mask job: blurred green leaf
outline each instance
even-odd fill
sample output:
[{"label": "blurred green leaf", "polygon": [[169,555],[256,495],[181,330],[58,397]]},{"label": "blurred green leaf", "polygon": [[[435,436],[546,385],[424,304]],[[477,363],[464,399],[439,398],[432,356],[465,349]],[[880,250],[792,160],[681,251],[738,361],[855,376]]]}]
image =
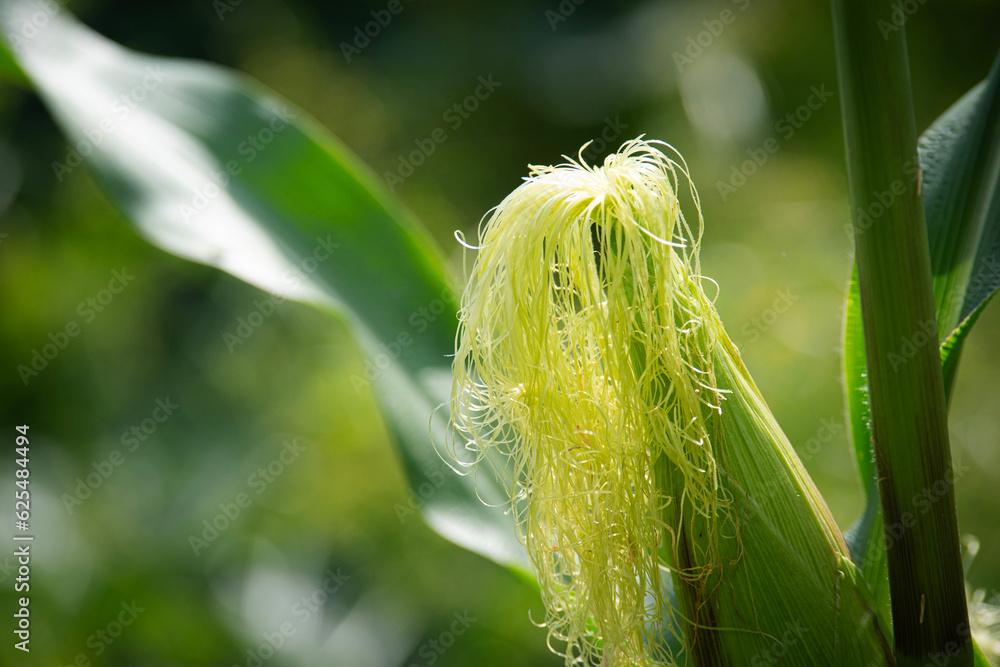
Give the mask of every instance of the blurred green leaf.
[{"label": "blurred green leaf", "polygon": [[2,40],[0,40],[0,79],[4,79],[25,86],[30,84],[26,76],[18,65]]},{"label": "blurred green leaf", "polygon": [[[946,395],[950,397],[962,345],[976,318],[1000,286],[1000,57],[986,80],[972,89],[932,124],[919,141],[920,174],[931,256],[934,291]],[[867,396],[865,349],[861,326],[861,307],[855,266],[847,298],[844,353],[846,394],[856,458],[866,495],[866,512],[846,534],[853,554],[879,602],[888,603],[883,530],[876,487]]]},{"label": "blurred green leaf", "polygon": [[[154,57],[132,52],[101,37],[61,11],[27,41],[15,33],[31,3],[16,2],[5,9],[0,32],[70,142],[65,158],[52,166],[60,182],[84,160],[93,171],[112,202],[143,237],[170,253],[221,269],[279,297],[310,304],[344,319],[366,354],[366,373],[350,379],[359,392],[372,385],[379,397],[414,494],[414,503],[394,508],[402,521],[420,510],[430,525],[447,539],[521,572],[527,560],[515,539],[511,519],[499,509],[485,506],[478,496],[498,506],[503,494],[493,479],[456,476],[432,447],[450,437],[447,403],[451,390],[450,358],[457,328],[455,295],[445,274],[444,260],[425,232],[360,161],[305,113],[245,76],[210,64]],[[237,352],[242,340],[234,337],[226,341]]]},{"label": "blurred green leaf", "polygon": [[975,661],[974,666],[977,667],[992,667],[992,666],[988,659],[980,648],[974,642],[974,653]]}]

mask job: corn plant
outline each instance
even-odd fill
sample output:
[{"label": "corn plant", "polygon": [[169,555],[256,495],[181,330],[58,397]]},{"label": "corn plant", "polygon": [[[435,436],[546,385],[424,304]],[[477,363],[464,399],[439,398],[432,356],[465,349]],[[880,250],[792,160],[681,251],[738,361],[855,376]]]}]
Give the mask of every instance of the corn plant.
[{"label": "corn plant", "polygon": [[[640,135],[596,165],[578,155],[557,166],[538,167],[485,218],[479,239],[465,243],[477,257],[463,289],[417,221],[343,145],[300,110],[254,81],[217,66],[137,54],[100,37],[60,10],[34,26],[32,3],[10,0],[0,16],[0,75],[36,90],[71,143],[83,142],[123,92],[160,77],[128,121],[82,156],[112,202],[141,236],[172,254],[221,269],[260,288],[318,308],[344,321],[381,372],[371,378],[413,489],[433,478],[441,484],[421,508],[425,519],[441,536],[536,581],[550,646],[570,665],[988,665],[966,605],[946,412],[963,342],[1000,283],[1000,64],[919,137],[915,128],[904,29],[880,26],[895,9],[888,0],[832,0],[856,257],[845,306],[844,365],[847,410],[866,506],[854,527],[842,532],[762,397],[721,321],[698,258],[704,221],[696,189],[682,156],[668,144]],[[284,280],[318,245],[349,249],[292,284]],[[267,128],[270,139],[251,164],[234,164],[231,147]],[[397,340],[411,314],[426,307],[441,313],[403,347]],[[215,194],[193,201],[190,195],[208,183]]]}]

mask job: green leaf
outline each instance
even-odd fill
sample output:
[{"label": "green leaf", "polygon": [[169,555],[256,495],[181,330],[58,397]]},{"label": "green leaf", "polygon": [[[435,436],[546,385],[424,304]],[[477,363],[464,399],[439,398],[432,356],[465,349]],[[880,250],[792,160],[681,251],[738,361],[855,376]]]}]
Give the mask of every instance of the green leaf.
[{"label": "green leaf", "polygon": [[873,446],[871,439],[871,419],[866,372],[866,357],[856,265],[852,270],[845,316],[844,360],[845,368],[845,389],[852,440],[866,502],[863,514],[845,534],[852,556],[869,587],[876,607],[884,613],[889,614],[890,600],[886,559],[884,557],[884,538],[880,503],[877,488]]},{"label": "green leaf", "polygon": [[992,667],[992,666],[988,659],[980,648],[974,643],[974,649],[975,651],[974,656],[975,660],[974,667]]},{"label": "green leaf", "polygon": [[944,340],[1000,286],[1000,58],[998,58],[988,79],[975,87],[942,115],[922,136],[919,143],[924,201],[927,221],[940,340]]},{"label": "green leaf", "polygon": [[[975,87],[935,121],[919,140],[920,176],[931,257],[931,265],[946,396],[950,398],[962,344],[981,312],[1000,286],[1000,62],[998,58],[988,79]],[[888,604],[882,520],[876,488],[871,437],[864,341],[861,329],[861,308],[855,266],[847,296],[844,354],[846,395],[856,459],[866,495],[866,511],[846,535],[852,551],[878,602]]]},{"label": "green leaf", "polygon": [[986,306],[997,292],[993,291],[975,309],[965,317],[941,345],[941,359],[947,398],[950,403],[951,393],[963,343],[965,338]]},{"label": "green leaf", "polygon": [[874,483],[876,473],[871,444],[870,422],[871,418],[866,377],[866,364],[859,289],[856,266],[853,266],[851,275],[845,311],[845,335],[844,354],[847,406],[852,419],[850,420],[852,437],[855,447],[856,462],[860,473],[866,498],[871,499],[874,495],[877,502],[877,489]]},{"label": "green leaf", "polygon": [[[448,539],[506,565],[522,569],[527,561],[507,515],[480,502],[478,495],[498,506],[503,493],[492,479],[456,476],[437,455],[432,444],[451,438],[447,409],[437,409],[450,399],[450,360],[457,326],[456,299],[444,271],[444,261],[424,231],[357,158],[301,110],[243,75],[209,64],[147,56],[130,51],[94,33],[61,11],[27,41],[16,32],[31,4],[17,1],[4,11],[0,32],[75,150],[63,163],[53,165],[58,179],[66,178],[82,155],[114,205],[141,235],[160,248],[187,259],[216,267],[276,295],[313,305],[342,319],[351,328],[367,357],[367,376],[351,378],[360,391],[372,378],[418,506],[429,524]],[[401,520],[415,509],[397,506]]]},{"label": "green leaf", "polygon": [[22,86],[28,86],[30,83],[26,76],[16,62],[2,40],[0,40],[0,79],[5,79]]}]

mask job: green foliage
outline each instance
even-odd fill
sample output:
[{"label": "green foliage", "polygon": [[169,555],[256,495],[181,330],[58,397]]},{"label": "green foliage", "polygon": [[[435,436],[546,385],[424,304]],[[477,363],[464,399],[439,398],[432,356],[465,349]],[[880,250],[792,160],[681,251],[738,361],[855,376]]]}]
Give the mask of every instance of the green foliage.
[{"label": "green foliage", "polygon": [[[1000,157],[1000,58],[988,79],[966,94],[928,128],[919,141],[920,177],[927,224],[933,282],[946,393],[950,398],[963,342],[984,308],[1000,286],[1000,179],[996,178]],[[846,397],[856,458],[866,497],[865,513],[848,533],[850,547],[877,599],[886,606],[889,600],[885,564],[885,547],[871,439],[871,427],[860,297],[855,269],[851,277],[846,304],[844,351]]]},{"label": "green foliage", "polygon": [[[500,500],[493,479],[455,476],[435,453],[433,443],[443,443],[448,429],[448,409],[438,410],[450,398],[450,358],[456,333],[456,303],[441,256],[418,224],[344,146],[299,109],[244,76],[212,65],[151,57],[129,51],[105,39],[61,13],[20,50],[19,61],[73,144],[88,141],[87,130],[102,127],[128,104],[128,122],[107,133],[86,159],[115,205],[140,234],[154,244],[181,257],[219,268],[277,296],[313,305],[346,321],[368,357],[365,373],[352,379],[357,388],[373,387],[378,393],[421,512],[433,528],[456,543],[520,570],[526,562],[508,516],[478,499]],[[141,104],[119,100],[120,91],[145,91]],[[400,513],[414,512],[416,505],[399,508]],[[226,343],[234,347],[242,342],[231,337]]]},{"label": "green foliage", "polygon": [[[965,640],[969,630],[961,568],[946,410],[962,341],[1000,282],[995,270],[999,207],[996,198],[1000,160],[999,60],[990,78],[959,101],[931,127],[920,141],[919,170],[914,168],[915,141],[905,33],[877,35],[873,25],[890,4],[834,0],[834,8],[857,257],[848,292],[844,347],[847,401],[857,462],[866,494],[867,508],[850,535],[854,555],[881,608],[891,604],[897,661],[908,666]],[[962,648],[956,658],[962,664],[973,664],[973,653]],[[935,503],[925,508],[917,503],[933,487]]]},{"label": "green foliage", "polygon": [[[142,105],[129,105],[129,123],[109,132],[86,160],[116,208],[141,235],[167,252],[223,270],[277,297],[307,303],[345,322],[367,356],[365,371],[351,380],[357,390],[371,386],[377,393],[417,503],[396,512],[419,511],[438,533],[523,575],[526,562],[508,516],[480,502],[480,496],[500,506],[502,494],[493,479],[455,476],[441,461],[432,445],[447,440],[447,410],[438,408],[450,398],[456,300],[443,257],[417,222],[347,148],[298,108],[245,76],[208,64],[149,57],[122,48],[59,14],[41,34],[18,46],[15,60],[0,41],[0,77],[36,88],[71,143],[88,141],[88,132],[116,114],[115,99],[123,90],[145,89]],[[964,339],[1000,283],[1000,197],[997,174],[1000,167],[998,65],[990,76],[937,121],[922,139],[920,159],[946,390],[950,392]],[[872,458],[864,344],[858,286],[854,277],[848,299],[844,359],[855,454],[867,497],[866,512],[849,536],[852,552],[879,606],[889,605],[875,467]],[[762,637],[740,638],[735,643],[767,649]],[[844,562],[839,571],[854,582],[853,565]],[[867,607],[868,601],[850,598],[856,608]],[[976,665],[988,664],[977,651]],[[226,344],[243,345],[238,335]],[[835,619],[838,629],[851,619]],[[857,595],[867,597],[860,580]]]}]

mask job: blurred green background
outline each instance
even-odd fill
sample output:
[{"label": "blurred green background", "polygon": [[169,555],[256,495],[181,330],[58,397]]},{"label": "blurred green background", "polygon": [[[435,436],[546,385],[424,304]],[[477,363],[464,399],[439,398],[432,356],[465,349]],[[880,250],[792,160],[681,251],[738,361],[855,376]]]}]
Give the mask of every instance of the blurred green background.
[{"label": "blurred green background", "polygon": [[[24,657],[5,640],[0,659],[18,664],[199,665],[557,665],[562,661],[547,652],[538,596],[514,575],[443,540],[407,511],[411,499],[371,394],[350,382],[364,371],[358,349],[338,323],[301,305],[281,303],[247,341],[231,350],[225,342],[264,294],[228,275],[166,255],[137,238],[113,211],[83,166],[57,180],[51,164],[65,159],[66,146],[39,100],[22,90],[0,83],[0,380],[2,417],[12,449],[15,423],[30,425],[35,553],[32,572],[33,651]],[[719,283],[718,308],[761,390],[843,527],[851,525],[862,505],[845,429],[839,355],[843,295],[850,263],[847,191],[829,5],[774,0],[607,2],[479,2],[400,0],[401,11],[366,44],[355,35],[387,2],[189,0],[167,3],[72,0],[67,7],[103,35],[138,51],[217,62],[246,72],[310,112],[383,177],[438,127],[448,136],[394,191],[426,224],[461,273],[463,257],[453,231],[473,239],[479,218],[520,182],[530,164],[551,164],[595,139],[586,156],[593,161],[639,133],[670,142],[685,155],[700,191],[706,221],[702,271]],[[970,467],[957,486],[960,526],[983,545],[967,576],[972,585],[993,594],[1000,588],[1000,309],[989,307],[968,341],[950,416],[954,458]],[[998,48],[999,5],[968,0],[924,3],[907,21],[917,122],[921,130],[986,74]],[[27,387],[16,369],[72,320],[83,329]],[[253,501],[196,555],[190,542],[242,492]],[[14,611],[12,555],[0,550],[1,609]],[[479,76],[501,84],[469,113],[446,113],[479,87]],[[773,137],[780,147],[741,181],[732,174]],[[13,497],[13,451],[0,460],[0,494]],[[104,291],[117,269],[135,277],[109,301]],[[79,503],[66,500],[96,470],[100,482]],[[303,447],[290,462],[274,465],[289,438]],[[179,405],[162,423],[151,422],[158,401]],[[136,619],[114,638],[115,626],[125,604]]]}]

